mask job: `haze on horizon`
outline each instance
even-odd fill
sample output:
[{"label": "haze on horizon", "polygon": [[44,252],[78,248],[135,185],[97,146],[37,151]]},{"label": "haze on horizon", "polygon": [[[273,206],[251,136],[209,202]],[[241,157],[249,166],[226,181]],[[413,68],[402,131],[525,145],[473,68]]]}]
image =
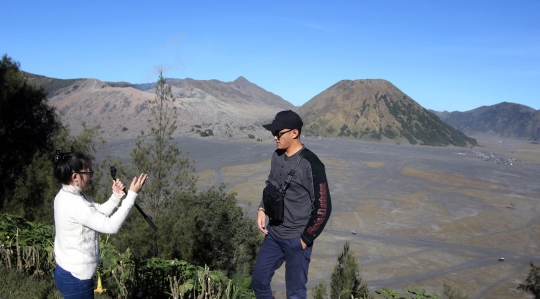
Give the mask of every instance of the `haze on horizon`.
[{"label": "haze on horizon", "polygon": [[0,54],[7,54],[21,63],[21,70],[59,79],[95,78],[105,81],[126,81],[132,83],[147,83],[157,81],[157,69],[164,69],[164,77],[232,81],[240,76],[298,106],[303,104],[327,88],[341,80],[370,79],[386,79],[427,109],[439,111],[465,111],[506,101],[540,109],[540,2],[535,0],[515,1],[334,1],[317,2],[307,1],[237,1],[233,2],[207,1],[119,2],[115,1],[71,2],[65,1],[41,2],[25,1],[2,1],[0,24],[4,30],[0,39]]}]

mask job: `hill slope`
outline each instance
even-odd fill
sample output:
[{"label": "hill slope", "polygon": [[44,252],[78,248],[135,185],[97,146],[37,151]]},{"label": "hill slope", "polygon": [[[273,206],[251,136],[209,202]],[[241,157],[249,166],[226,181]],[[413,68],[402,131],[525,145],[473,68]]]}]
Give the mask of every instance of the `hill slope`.
[{"label": "hill slope", "polygon": [[369,140],[392,140],[396,142],[407,142],[411,144],[471,146],[476,145],[476,140],[468,137],[461,132],[445,123],[432,113],[422,107],[388,81],[379,79],[370,79],[366,80],[343,80],[335,84],[310,100],[297,110],[304,120],[304,133],[325,136],[335,136],[357,138]]},{"label": "hill slope", "polygon": [[536,110],[527,106],[513,103],[504,102],[490,106],[483,106],[469,111],[463,112],[456,111],[452,112],[432,112],[447,123],[460,130],[469,134],[483,133],[496,135],[502,137],[509,137],[522,138],[536,141],[540,140],[540,110]]}]

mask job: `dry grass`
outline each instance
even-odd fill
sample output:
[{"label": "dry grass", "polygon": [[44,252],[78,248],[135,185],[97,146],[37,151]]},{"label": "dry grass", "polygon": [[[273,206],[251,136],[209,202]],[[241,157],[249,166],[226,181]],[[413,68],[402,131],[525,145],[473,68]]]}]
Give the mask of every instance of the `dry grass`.
[{"label": "dry grass", "polygon": [[505,184],[497,183],[475,179],[463,176],[453,175],[435,171],[428,171],[426,170],[408,167],[404,167],[400,174],[414,177],[419,178],[428,182],[443,185],[455,187],[468,188],[484,189],[489,190],[505,188],[506,186]]}]

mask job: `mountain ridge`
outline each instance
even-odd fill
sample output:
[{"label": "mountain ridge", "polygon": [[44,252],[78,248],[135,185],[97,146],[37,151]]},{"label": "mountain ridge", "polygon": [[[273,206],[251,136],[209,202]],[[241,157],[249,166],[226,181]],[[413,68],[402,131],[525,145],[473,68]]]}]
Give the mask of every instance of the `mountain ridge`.
[{"label": "mountain ridge", "polygon": [[540,141],[540,111],[527,106],[515,103],[505,102],[489,106],[483,106],[464,112],[455,111],[451,112],[443,112],[431,111],[444,121],[458,129],[469,134],[488,134],[500,137],[506,137],[526,139],[536,141]]},{"label": "mountain ridge", "polygon": [[[175,104],[178,109],[179,134],[205,127],[223,136],[246,136],[253,133],[241,131],[247,127],[258,136],[266,136],[260,124],[267,122],[280,110],[296,110],[304,119],[304,134],[319,136],[336,137],[388,142],[444,146],[448,145],[465,146],[475,146],[476,141],[462,133],[473,134],[480,132],[511,137],[538,139],[540,135],[538,111],[523,105],[518,108],[499,109],[496,118],[491,111],[490,120],[506,117],[507,121],[499,121],[500,128],[532,128],[533,133],[523,134],[508,131],[486,130],[470,122],[494,109],[488,107],[512,103],[503,103],[491,106],[483,106],[469,112],[439,112],[425,109],[386,79],[341,80],[324,90],[300,107],[296,106],[240,76],[232,81],[183,79],[167,78],[166,82],[170,85],[176,99]],[[81,129],[80,124],[93,125],[102,124],[104,132],[112,136],[133,135],[146,127],[146,123],[140,120],[148,118],[147,101],[153,99],[155,83],[133,84],[125,81],[108,82],[97,79],[58,79],[26,73],[31,84],[42,85],[47,93],[51,105],[55,106],[63,119],[75,133]],[[523,115],[524,112],[529,120],[525,125],[517,115]],[[499,128],[492,124],[489,128]],[[514,113],[510,118],[507,113]]]},{"label": "mountain ridge", "polygon": [[[128,82],[105,82],[98,79],[73,79],[67,80],[50,78],[29,74],[28,79],[30,84],[43,85],[48,95],[49,103],[57,109],[63,121],[69,125],[74,133],[79,132],[83,127],[79,124],[84,123],[89,126],[101,125],[104,133],[111,136],[133,136],[146,127],[146,120],[149,114],[147,101],[155,97],[154,91],[155,83],[141,84],[132,84]],[[191,79],[167,79],[175,98],[175,105],[178,114],[179,134],[203,127],[226,136],[247,136],[247,132],[241,132],[246,125],[267,120],[281,110],[295,109],[295,106],[276,95],[266,91],[244,78],[240,77],[232,82],[222,82],[218,80],[199,81]],[[253,127],[254,132],[258,129]]]}]

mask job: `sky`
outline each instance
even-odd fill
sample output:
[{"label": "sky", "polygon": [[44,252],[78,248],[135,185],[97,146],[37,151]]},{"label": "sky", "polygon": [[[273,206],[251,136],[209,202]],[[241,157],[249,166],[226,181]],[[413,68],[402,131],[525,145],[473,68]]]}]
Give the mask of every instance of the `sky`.
[{"label": "sky", "polygon": [[298,1],[262,0],[240,1],[110,1],[26,1],[0,0],[0,54],[6,54],[20,63],[22,71],[59,79],[95,78],[105,81],[124,81],[132,83],[147,83],[157,81],[160,68],[166,78],[233,81],[240,76],[299,107],[340,80],[373,79],[386,79],[425,108],[440,111],[466,111],[503,102],[513,102],[540,110],[540,0],[505,1],[461,0],[406,1],[402,0]]}]

